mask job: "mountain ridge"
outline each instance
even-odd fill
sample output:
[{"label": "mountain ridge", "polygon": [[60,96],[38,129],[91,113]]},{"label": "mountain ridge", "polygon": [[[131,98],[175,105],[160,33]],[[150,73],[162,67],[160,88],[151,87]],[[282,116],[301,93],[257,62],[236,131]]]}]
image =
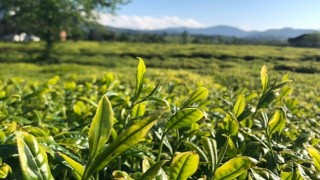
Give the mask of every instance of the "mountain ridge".
[{"label": "mountain ridge", "polygon": [[225,25],[218,25],[216,26],[212,26],[205,28],[196,28],[178,27],[161,29],[151,30],[139,30],[122,28],[118,28],[107,26],[105,27],[110,29],[109,30],[118,32],[141,33],[148,33],[161,34],[165,33],[173,35],[178,34],[185,32],[192,35],[223,36],[240,38],[244,39],[259,40],[286,40],[289,38],[293,38],[304,34],[308,34],[313,33],[318,31],[314,29],[298,29],[287,27],[276,29],[278,28],[269,29],[262,31],[253,30],[251,31],[247,31],[236,27]]}]

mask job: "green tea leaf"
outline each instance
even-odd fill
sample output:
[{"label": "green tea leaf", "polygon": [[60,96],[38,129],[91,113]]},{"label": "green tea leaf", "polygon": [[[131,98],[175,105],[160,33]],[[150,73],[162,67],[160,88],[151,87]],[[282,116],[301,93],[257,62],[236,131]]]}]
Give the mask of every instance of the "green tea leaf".
[{"label": "green tea leaf", "polygon": [[5,133],[0,129],[0,144],[1,144],[5,141],[6,137]]},{"label": "green tea leaf", "polygon": [[151,166],[141,177],[140,179],[143,180],[151,180],[155,178],[160,170],[161,170],[162,166],[168,161],[166,160],[162,160],[164,161],[160,161]]},{"label": "green tea leaf", "polygon": [[185,180],[195,173],[198,167],[199,161],[199,155],[196,154],[192,152],[185,152],[178,154],[173,160],[170,169],[170,180]]},{"label": "green tea leaf", "polygon": [[137,68],[136,77],[136,87],[134,95],[135,93],[135,100],[138,99],[139,96],[141,92],[143,86],[144,80],[144,76],[146,71],[146,67],[142,58],[137,58],[139,59],[139,63]]},{"label": "green tea leaf", "polygon": [[193,151],[197,151],[195,152],[200,155],[200,158],[203,158],[205,162],[209,162],[209,159],[205,152],[201,149],[201,147],[193,143],[188,141],[185,141],[182,143]]},{"label": "green tea leaf", "polygon": [[173,116],[170,119],[167,123],[166,126],[166,131],[164,132],[168,132],[169,130],[176,129],[187,126],[200,120],[204,115],[202,111],[196,108],[187,108],[179,111]]},{"label": "green tea leaf", "polygon": [[72,170],[74,174],[76,179],[81,180],[82,175],[83,176],[85,168],[79,163],[75,161],[66,155],[62,153],[58,152],[58,155],[62,157],[65,160],[69,167],[71,167]]},{"label": "green tea leaf", "polygon": [[150,129],[155,123],[156,119],[159,117],[159,113],[158,113],[139,121],[137,121],[124,131],[111,143],[100,153],[94,158],[92,160],[86,167],[84,178],[85,179],[89,177],[94,173],[104,168],[111,161],[117,157],[123,152],[131,147],[136,144],[143,140],[143,139]]},{"label": "green tea leaf", "polygon": [[0,166],[0,179],[4,179],[9,175],[7,174],[12,173],[12,169],[11,168],[8,164],[4,163],[1,165]]},{"label": "green tea leaf", "polygon": [[238,121],[231,115],[229,114],[228,113],[224,119],[224,128],[227,132],[229,135],[233,136],[237,134],[238,133],[239,125]]},{"label": "green tea leaf", "polygon": [[309,154],[312,158],[314,163],[315,168],[319,171],[320,171],[320,152],[315,148],[311,146],[307,146],[307,150]]},{"label": "green tea leaf", "polygon": [[[83,163],[80,158],[75,155],[67,149],[62,146],[55,141],[51,136],[46,136],[48,137],[38,137],[36,138],[38,142],[46,152],[52,156],[57,152],[61,152],[71,158],[79,162]],[[72,150],[74,150],[73,148]],[[87,147],[88,149],[88,146]]]},{"label": "green tea leaf", "polygon": [[104,146],[110,136],[113,124],[113,113],[110,101],[109,100],[106,95],[104,95],[99,102],[97,110],[90,127],[89,134],[89,144],[90,158],[92,158],[98,154]]},{"label": "green tea leaf", "polygon": [[290,172],[281,172],[281,175],[280,176],[282,180],[293,180],[294,179],[295,180],[295,178],[292,178],[296,175],[294,173]]},{"label": "green tea leaf", "polygon": [[232,180],[236,178],[245,172],[256,164],[258,162],[254,159],[249,157],[243,156],[239,156],[241,157],[236,157],[228,161],[221,166],[215,171],[214,175],[214,179],[217,180],[223,179],[224,180]]},{"label": "green tea leaf", "polygon": [[112,180],[133,180],[126,172],[117,170],[115,171],[113,171],[112,176]]},{"label": "green tea leaf", "polygon": [[193,92],[188,100],[184,103],[182,107],[184,108],[194,103],[199,101],[204,100],[207,98],[209,93],[208,89],[204,88],[205,87],[201,87],[199,88],[194,92]]},{"label": "green tea leaf", "polygon": [[30,180],[34,180],[38,179],[43,180],[54,179],[51,173],[46,153],[38,143],[35,137],[27,133],[19,131],[17,131],[16,134],[17,143],[18,149],[21,168],[24,179]]},{"label": "green tea leaf", "polygon": [[251,170],[252,174],[255,179],[265,179],[280,180],[280,177],[276,176],[273,172],[269,170],[264,168],[260,168],[254,167],[255,168],[251,168]]},{"label": "green tea leaf", "polygon": [[138,104],[137,104],[133,107],[131,112],[131,116],[135,117],[139,116],[143,116],[145,112],[146,107],[146,103],[140,103]]},{"label": "green tea leaf", "polygon": [[[142,172],[145,173],[150,169],[150,167],[154,166],[156,163],[151,159],[145,158],[142,163]],[[168,178],[167,174],[165,172],[162,168],[160,168],[155,177],[156,180],[167,180]],[[161,161],[157,163],[163,162]],[[162,167],[164,165],[163,163]],[[140,179],[142,179],[141,177]]]},{"label": "green tea leaf", "polygon": [[262,87],[263,92],[265,92],[268,87],[268,80],[267,67],[264,65],[263,65],[260,72],[261,77],[261,81]]},{"label": "green tea leaf", "polygon": [[245,108],[246,104],[244,95],[240,95],[237,100],[233,108],[233,113],[236,118],[240,116],[243,112]]},{"label": "green tea leaf", "polygon": [[206,151],[209,156],[210,161],[211,165],[211,170],[213,173],[216,168],[218,160],[217,149],[217,144],[215,140],[207,137],[201,137],[201,142],[203,146],[203,147]]},{"label": "green tea leaf", "polygon": [[276,132],[281,132],[285,126],[286,120],[284,116],[284,112],[281,110],[276,110],[276,111],[273,116],[271,120],[268,123],[268,125],[269,133],[272,134]]},{"label": "green tea leaf", "polygon": [[266,93],[260,98],[259,103],[257,106],[257,109],[269,107],[267,106],[270,105],[270,103],[274,101],[276,98],[277,97],[274,91],[269,91]]},{"label": "green tea leaf", "polygon": [[311,180],[311,178],[307,175],[305,171],[300,164],[296,164],[297,168],[296,171],[299,176],[301,176],[301,179],[306,180]]},{"label": "green tea leaf", "polygon": [[223,160],[229,147],[229,138],[231,137],[227,137],[227,140],[223,146],[219,149],[218,158],[216,165],[218,166]]}]

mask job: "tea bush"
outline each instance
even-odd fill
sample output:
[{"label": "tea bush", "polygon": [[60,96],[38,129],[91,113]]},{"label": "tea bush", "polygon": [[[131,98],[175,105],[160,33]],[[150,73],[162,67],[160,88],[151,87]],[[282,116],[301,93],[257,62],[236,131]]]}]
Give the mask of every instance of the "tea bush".
[{"label": "tea bush", "polygon": [[[62,81],[57,75],[45,83],[27,82],[21,79],[0,80],[0,178],[17,179],[163,179],[320,179],[320,161],[319,145],[320,139],[318,129],[317,114],[308,114],[291,94],[294,84],[286,74],[281,78],[270,76],[265,65],[261,69],[260,76],[261,86],[255,90],[240,88],[230,91],[222,85],[192,85],[179,79],[170,83],[145,79],[146,68],[143,60],[139,58],[134,87],[124,84],[112,74],[107,74],[98,79],[86,80],[79,80],[72,78]],[[304,108],[319,108],[319,104],[306,103]]]}]

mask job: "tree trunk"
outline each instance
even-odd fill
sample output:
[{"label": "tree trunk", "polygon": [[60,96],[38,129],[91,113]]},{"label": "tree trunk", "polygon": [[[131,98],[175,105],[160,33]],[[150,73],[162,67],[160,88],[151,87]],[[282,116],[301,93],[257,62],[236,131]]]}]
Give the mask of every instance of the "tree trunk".
[{"label": "tree trunk", "polygon": [[54,43],[53,38],[53,34],[51,30],[49,29],[48,29],[45,35],[45,39],[46,43],[43,54],[43,59],[45,63],[57,63],[59,62],[56,58],[52,56],[52,52]]}]

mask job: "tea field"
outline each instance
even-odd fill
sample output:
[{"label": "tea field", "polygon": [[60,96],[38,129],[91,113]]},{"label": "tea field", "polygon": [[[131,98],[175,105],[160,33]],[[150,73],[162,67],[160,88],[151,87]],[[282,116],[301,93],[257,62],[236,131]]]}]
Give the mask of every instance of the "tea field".
[{"label": "tea field", "polygon": [[306,179],[320,179],[320,85],[320,49],[261,46],[198,45],[82,42],[67,42],[55,45],[53,56],[58,60],[60,64],[45,64],[40,61],[42,43],[22,44],[0,43],[0,178],[11,179],[178,179]]}]

